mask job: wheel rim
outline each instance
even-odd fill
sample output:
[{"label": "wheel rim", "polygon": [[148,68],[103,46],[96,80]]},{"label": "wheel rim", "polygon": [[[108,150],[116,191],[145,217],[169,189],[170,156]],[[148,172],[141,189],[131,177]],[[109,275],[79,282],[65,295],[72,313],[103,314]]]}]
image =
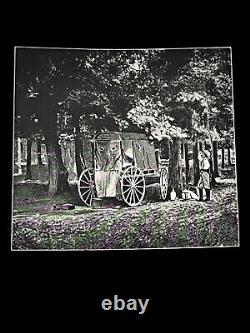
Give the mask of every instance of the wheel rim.
[{"label": "wheel rim", "polygon": [[121,192],[123,200],[127,205],[132,207],[137,206],[142,202],[145,195],[145,179],[141,171],[137,168],[133,166],[132,167],[128,167],[124,172],[121,179]]},{"label": "wheel rim", "polygon": [[168,184],[168,176],[167,171],[166,169],[162,169],[161,171],[160,178],[160,182],[161,198],[164,200],[166,200],[167,196]]},{"label": "wheel rim", "polygon": [[93,171],[89,169],[85,169],[81,174],[78,181],[78,192],[81,199],[87,206],[91,206],[94,194],[94,182]]}]

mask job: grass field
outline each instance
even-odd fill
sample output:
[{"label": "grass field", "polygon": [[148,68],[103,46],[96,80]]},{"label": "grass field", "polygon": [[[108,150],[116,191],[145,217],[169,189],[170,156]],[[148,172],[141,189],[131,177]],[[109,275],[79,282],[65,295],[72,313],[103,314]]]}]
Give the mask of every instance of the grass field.
[{"label": "grass field", "polygon": [[[13,217],[13,249],[120,249],[143,248],[188,247],[227,246],[238,246],[238,217],[237,208],[236,185],[234,179],[226,179],[214,189],[212,202],[185,201],[181,200],[162,202],[158,200],[147,202],[140,206],[134,208],[124,207],[122,203],[106,200],[97,202],[92,208],[81,206],[74,188],[71,195],[47,197],[44,186],[36,184],[23,184],[16,185],[15,191]],[[50,210],[53,203],[75,203],[76,208],[72,210]]]}]

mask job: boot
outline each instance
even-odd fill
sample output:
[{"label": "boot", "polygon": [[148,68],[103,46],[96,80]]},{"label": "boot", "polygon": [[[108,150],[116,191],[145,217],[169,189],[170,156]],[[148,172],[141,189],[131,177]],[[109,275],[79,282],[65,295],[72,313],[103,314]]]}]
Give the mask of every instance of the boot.
[{"label": "boot", "polygon": [[210,195],[210,189],[205,189],[206,193],[206,197],[205,201],[210,201],[211,200]]},{"label": "boot", "polygon": [[199,201],[203,201],[203,189],[199,189]]}]

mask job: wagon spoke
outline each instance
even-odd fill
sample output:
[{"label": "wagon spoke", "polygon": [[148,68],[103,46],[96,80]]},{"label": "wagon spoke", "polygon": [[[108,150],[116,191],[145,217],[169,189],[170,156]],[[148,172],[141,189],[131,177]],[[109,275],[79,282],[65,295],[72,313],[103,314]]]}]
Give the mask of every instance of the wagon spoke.
[{"label": "wagon spoke", "polygon": [[[130,193],[132,190],[132,188],[130,187],[126,196],[128,198],[130,194]],[[124,192],[123,191],[123,193],[124,193]]]},{"label": "wagon spoke", "polygon": [[82,197],[87,193],[90,191],[91,191],[89,187],[86,191],[81,194]]},{"label": "wagon spoke", "polygon": [[142,196],[143,192],[139,191],[140,190],[136,187],[135,186],[135,190],[141,194]]},{"label": "wagon spoke", "polygon": [[131,190],[131,187],[130,187],[124,191],[123,192],[124,194],[130,190]]},{"label": "wagon spoke", "polygon": [[91,190],[90,190],[86,198],[86,203],[88,201],[89,197],[91,194]]},{"label": "wagon spoke", "polygon": [[140,173],[137,174],[136,172],[137,176],[134,180],[136,182],[141,175],[140,174]]},{"label": "wagon spoke", "polygon": [[128,202],[129,198],[131,198],[132,194],[132,188],[130,188],[130,190],[128,194],[126,199],[127,199]]},{"label": "wagon spoke", "polygon": [[132,204],[133,190],[132,188],[131,193],[130,200],[130,204]]},{"label": "wagon spoke", "polygon": [[135,192],[133,187],[132,192],[133,200],[133,204],[137,203],[136,202],[135,197]]},{"label": "wagon spoke", "polygon": [[81,179],[80,182],[82,182],[88,185],[89,185],[89,180],[87,183],[85,180]]},{"label": "wagon spoke", "polygon": [[124,176],[124,180],[125,179],[131,183],[132,179],[131,175],[126,175],[128,176]]},{"label": "wagon spoke", "polygon": [[[136,187],[134,192],[137,198],[137,201],[141,200],[140,199],[137,193],[136,189]],[[141,192],[141,194],[142,194],[142,193]]]},{"label": "wagon spoke", "polygon": [[85,174],[83,175],[86,181],[87,179],[88,183],[91,179],[90,176],[88,172],[85,172],[87,173],[83,173]]},{"label": "wagon spoke", "polygon": [[136,185],[144,181],[143,177],[142,179],[140,179],[137,183],[135,180],[136,184]]}]

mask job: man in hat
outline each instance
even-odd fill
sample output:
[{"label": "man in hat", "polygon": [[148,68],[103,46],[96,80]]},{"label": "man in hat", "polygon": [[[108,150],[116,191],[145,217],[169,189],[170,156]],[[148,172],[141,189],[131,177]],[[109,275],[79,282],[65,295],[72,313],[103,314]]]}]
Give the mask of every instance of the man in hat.
[{"label": "man in hat", "polygon": [[211,182],[210,163],[209,164],[210,153],[207,151],[200,151],[198,155],[200,171],[200,177],[198,182],[199,194],[199,200],[203,202],[203,190],[205,189],[206,194],[206,198],[205,201],[209,201],[211,198]]}]

